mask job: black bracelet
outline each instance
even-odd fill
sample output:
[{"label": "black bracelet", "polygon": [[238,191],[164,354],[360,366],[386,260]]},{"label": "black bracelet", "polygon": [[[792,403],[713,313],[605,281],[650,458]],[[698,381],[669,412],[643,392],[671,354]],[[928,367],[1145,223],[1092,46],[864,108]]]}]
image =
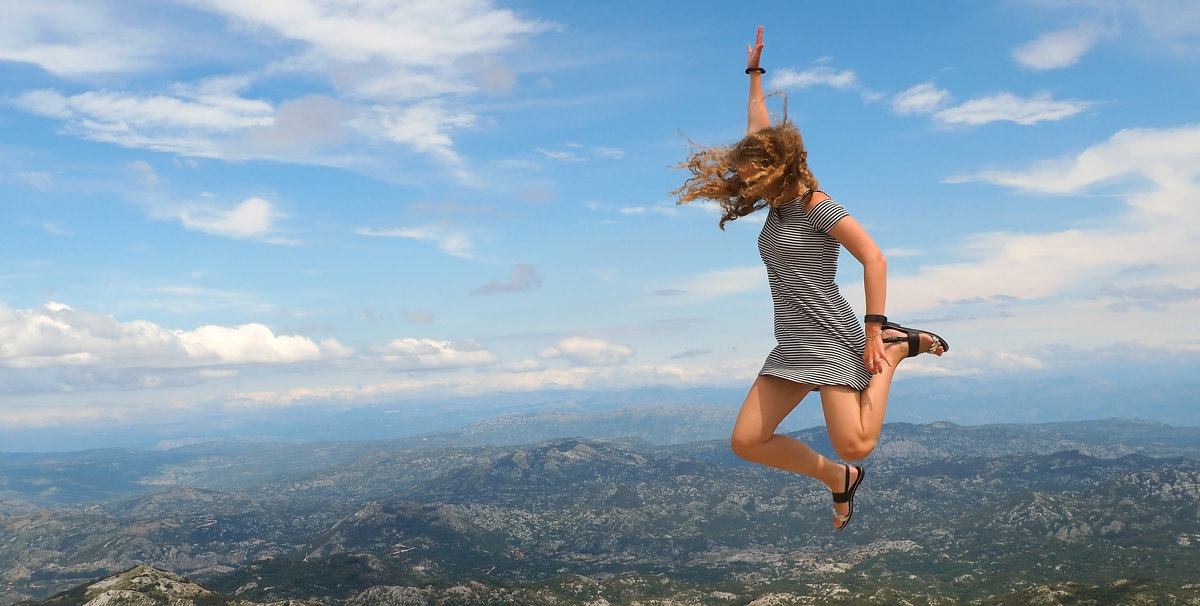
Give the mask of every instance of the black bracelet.
[{"label": "black bracelet", "polygon": [[887,322],[887,318],[885,315],[877,314],[867,314],[863,317],[865,322],[878,322],[882,324]]},{"label": "black bracelet", "polygon": [[756,72],[760,74],[765,74],[766,72],[765,68],[759,67],[750,68],[748,67],[745,71],[746,74],[749,74],[753,72]]}]

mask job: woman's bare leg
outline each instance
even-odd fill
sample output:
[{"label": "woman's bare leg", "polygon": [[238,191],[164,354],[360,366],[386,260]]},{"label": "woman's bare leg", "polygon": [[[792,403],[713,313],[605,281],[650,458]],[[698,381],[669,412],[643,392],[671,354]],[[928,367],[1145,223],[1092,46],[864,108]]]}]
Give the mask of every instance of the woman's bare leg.
[{"label": "woman's bare leg", "polygon": [[747,460],[772,467],[811,476],[840,491],[844,482],[845,468],[821,455],[799,440],[788,436],[775,433],[781,422],[814,387],[767,375],[760,375],[753,384],[741,408],[731,436],[731,446],[734,453]]},{"label": "woman's bare leg", "polygon": [[[898,364],[908,355],[908,342],[890,343],[884,351],[891,365],[885,365],[883,371],[873,377],[867,388],[861,392],[847,386],[822,386],[821,391],[822,406],[832,445],[839,456],[848,461],[858,461],[868,456],[875,448],[884,421],[890,388]],[[838,466],[841,470],[835,483],[826,482],[833,492],[842,492],[846,486],[846,474],[850,473],[849,482],[857,481],[858,472]],[[930,335],[922,333],[920,345],[922,351],[927,351],[934,341]],[[845,516],[849,511],[849,503],[834,503],[835,511]],[[898,331],[887,330],[884,337],[898,336],[902,334]],[[836,529],[839,524],[835,517],[833,523]]]},{"label": "woman's bare leg", "polygon": [[[823,386],[820,391],[823,411],[833,447],[839,456],[848,461],[857,461],[866,457],[874,450],[884,421],[891,384],[898,365],[907,355],[908,347],[907,342],[889,343],[884,351],[891,365],[884,365],[883,371],[873,377],[867,388],[860,392],[848,386]],[[934,341],[930,335],[922,332],[920,344],[922,351],[927,351]],[[888,330],[883,332],[885,337],[904,336],[900,331]]]}]

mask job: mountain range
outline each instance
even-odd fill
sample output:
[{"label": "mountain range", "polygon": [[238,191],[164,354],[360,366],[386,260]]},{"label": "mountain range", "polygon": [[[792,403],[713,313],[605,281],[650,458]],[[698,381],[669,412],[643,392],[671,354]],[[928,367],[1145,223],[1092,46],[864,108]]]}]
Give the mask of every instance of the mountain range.
[{"label": "mountain range", "polygon": [[[208,592],[175,597],[197,603],[275,603],[292,600],[337,604],[758,604],[877,602],[1016,604],[1153,600],[1145,603],[1200,603],[1200,429],[1129,420],[1022,425],[889,424],[871,458],[850,528],[832,531],[828,490],[808,479],[742,462],[729,452],[727,439],[707,435],[730,420],[727,408],[634,407],[593,413],[544,413],[489,420],[460,429],[395,440],[290,444],[203,444],[161,451],[109,450],[46,454],[0,454],[0,603],[80,604],[101,598],[103,588],[129,585],[129,576],[173,575]],[[794,434],[830,455],[823,427]],[[137,599],[170,599],[161,582],[146,582]]]}]

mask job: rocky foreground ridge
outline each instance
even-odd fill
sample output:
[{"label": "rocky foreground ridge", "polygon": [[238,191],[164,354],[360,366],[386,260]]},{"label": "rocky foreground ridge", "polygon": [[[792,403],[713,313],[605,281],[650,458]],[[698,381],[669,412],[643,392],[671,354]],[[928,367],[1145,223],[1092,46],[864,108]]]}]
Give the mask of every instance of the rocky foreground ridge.
[{"label": "rocky foreground ridge", "polygon": [[264,603],[228,598],[194,583],[179,575],[140,564],[129,570],[74,589],[42,602],[47,605],[68,606],[278,606],[304,606],[320,604],[316,602],[289,600]]},{"label": "rocky foreground ridge", "polygon": [[[948,605],[962,603],[951,598],[908,593],[886,587],[867,592],[854,592],[836,583],[810,584],[789,592],[769,592],[752,598],[719,589],[707,593],[675,587],[668,580],[627,576],[606,581],[570,576],[557,584],[534,588],[495,587],[474,580],[443,588],[384,585],[370,587],[342,602],[346,606],[482,606],[502,604],[516,606],[560,606],[566,604],[606,606],[624,602],[633,606],[687,606],[695,604],[745,604],[749,606],[815,606],[839,604],[911,604]],[[244,600],[214,592],[175,574],[143,565],[75,589],[36,604],[40,606],[326,606],[330,600],[283,600],[263,603]],[[1037,585],[1012,594],[973,600],[969,603],[984,606],[1111,604],[1159,606],[1200,604],[1200,589],[1182,590],[1144,579],[1122,579],[1104,586],[1092,586],[1075,583]],[[669,598],[661,595],[666,590],[675,591]]]}]

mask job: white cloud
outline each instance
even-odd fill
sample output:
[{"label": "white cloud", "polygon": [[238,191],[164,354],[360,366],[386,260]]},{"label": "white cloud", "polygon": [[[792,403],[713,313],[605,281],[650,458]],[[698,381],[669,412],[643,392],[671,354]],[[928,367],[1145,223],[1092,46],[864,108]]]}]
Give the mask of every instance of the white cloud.
[{"label": "white cloud", "polygon": [[544,148],[538,147],[533,150],[546,159],[567,162],[580,162],[584,160],[576,151],[560,150],[548,150]]},{"label": "white cloud", "polygon": [[937,88],[932,82],[928,82],[914,86],[894,96],[890,104],[893,112],[900,115],[925,114],[933,113],[951,100],[951,94],[946,90]]},{"label": "white cloud", "polygon": [[111,143],[122,146],[206,157],[222,157],[218,136],[249,127],[273,124],[274,107],[268,102],[243,98],[229,91],[211,91],[198,87],[178,87],[175,95],[142,96],[130,93],[90,92],[67,96],[53,90],[30,91],[17,97],[14,101],[17,106],[29,112],[63,120],[68,131],[90,140]]},{"label": "white cloud", "polygon": [[50,187],[54,182],[53,174],[46,171],[19,171],[12,174],[12,179],[38,189],[44,189]]},{"label": "white cloud", "polygon": [[234,208],[229,210],[198,206],[179,209],[176,215],[185,228],[212,234],[238,238],[255,238],[271,235],[274,231],[274,220],[280,216],[269,201],[254,197],[244,201]]},{"label": "white cloud", "polygon": [[650,207],[640,206],[619,208],[617,212],[624,215],[644,215],[650,212],[667,216],[675,216],[679,214],[678,205],[657,205]]},{"label": "white cloud", "polygon": [[1146,2],[1139,0],[1122,0],[1121,8],[1133,13],[1150,37],[1166,44],[1174,50],[1187,53],[1194,52],[1200,45],[1200,5],[1193,0],[1157,0],[1153,2]]},{"label": "white cloud", "polygon": [[[1093,146],[1077,154],[1063,158],[1042,161],[1023,171],[986,171],[975,174],[952,177],[951,181],[984,181],[1028,191],[1056,194],[1073,193],[1126,175],[1139,175],[1166,186],[1195,176],[1200,170],[1200,125],[1165,129],[1131,128],[1118,131],[1107,141]],[[1168,205],[1176,208],[1182,200]]]},{"label": "white cloud", "polygon": [[747,292],[766,291],[768,287],[766,273],[762,265],[758,265],[706,272],[675,283],[663,286],[658,292],[684,295],[684,299],[689,302]]},{"label": "white cloud", "polygon": [[152,66],[164,45],[163,37],[153,30],[131,27],[124,19],[112,14],[102,3],[91,1],[60,0],[14,1],[0,2],[0,60],[29,63],[60,76],[75,77],[136,71]]},{"label": "white cloud", "polygon": [[138,175],[138,182],[143,188],[150,189],[156,188],[164,184],[164,181],[150,164],[144,161],[135,161],[127,164],[127,167]]},{"label": "white cloud", "polygon": [[1046,70],[1066,67],[1076,64],[1084,54],[1093,47],[1102,33],[1098,26],[1084,26],[1046,33],[1014,50],[1012,56],[1020,65],[1037,70]]},{"label": "white cloud", "polygon": [[451,65],[464,58],[482,54],[498,53],[508,48],[514,40],[547,29],[548,24],[520,19],[512,10],[495,8],[490,0],[443,0],[436,3],[355,2],[351,3],[322,0],[293,0],[289,2],[246,2],[239,0],[192,0],[193,4],[224,15],[237,22],[307,44],[317,53],[328,60],[349,63],[368,63],[376,61],[392,64],[433,68]]},{"label": "white cloud", "polygon": [[591,147],[576,143],[563,144],[564,149],[548,149],[540,147],[533,148],[535,152],[546,159],[564,162],[581,162],[596,159],[623,159],[624,151],[616,148],[600,146]]},{"label": "white cloud", "polygon": [[825,66],[820,66],[798,72],[790,69],[780,69],[770,80],[769,88],[805,88],[819,85],[828,86],[838,89],[848,89],[858,86],[858,81],[855,72],[850,70],[838,70]]},{"label": "white cloud", "polygon": [[[1151,44],[1188,56],[1200,49],[1200,4],[1192,0],[1114,0],[1110,2],[1095,2],[1091,0],[1038,0],[1031,2],[1025,2],[1026,6],[1042,7],[1055,13],[1055,18],[1060,17],[1063,9],[1074,9],[1074,22],[1088,24],[1064,32],[1096,30],[1099,37],[1127,37],[1130,41],[1120,40],[1121,45],[1129,46]],[[1082,43],[1065,40],[1059,43],[1067,48],[1056,50],[1068,57],[1070,47]]]},{"label": "white cloud", "polygon": [[[294,0],[287,2],[247,2],[227,0],[189,0],[190,7],[223,16],[234,23],[215,44],[228,42],[223,59],[251,64],[244,74],[217,77],[194,84],[180,83],[154,91],[107,90],[68,94],[55,90],[28,91],[14,99],[20,109],[63,121],[65,132],[95,141],[191,156],[238,160],[259,158],[378,171],[380,167],[359,155],[335,152],[332,148],[397,144],[444,164],[462,181],[472,180],[465,163],[455,149],[451,131],[476,125],[478,116],[464,104],[470,93],[502,94],[516,85],[516,75],[500,60],[503,53],[553,25],[522,17],[487,0],[445,0],[432,9],[423,3],[349,2],[325,0]],[[43,3],[3,3],[0,15],[0,60],[32,61],[58,73],[77,74],[98,71],[127,75],[145,68],[149,60],[173,54],[195,56],[186,46],[197,42],[170,35],[170,24],[164,20],[140,23],[114,16],[125,9],[116,3],[49,0]],[[292,77],[311,81],[314,74],[329,79],[333,94],[278,100],[278,108],[270,101],[244,98],[236,92],[268,80],[285,83]],[[240,53],[242,48],[254,48],[256,54]],[[264,45],[278,52],[262,52]]]},{"label": "white cloud", "polygon": [[539,356],[546,359],[563,359],[575,365],[587,366],[592,365],[612,365],[625,363],[633,354],[633,350],[626,346],[609,343],[603,340],[578,337],[569,337],[559,341],[557,344],[542,351]]},{"label": "white cloud", "polygon": [[206,325],[190,331],[168,329],[146,321],[121,322],[111,316],[77,310],[62,304],[50,303],[42,307],[29,309],[12,309],[0,304],[0,367],[27,369],[53,367],[102,366],[110,369],[181,368],[236,364],[273,364],[304,362],[348,356],[352,351],[333,339],[317,343],[304,336],[277,335],[266,326],[254,323],[233,327]]},{"label": "white cloud", "polygon": [[50,234],[58,236],[64,236],[71,235],[71,233],[57,223],[47,222],[41,225],[43,230]]},{"label": "white cloud", "polygon": [[1125,203],[1121,211],[1074,228],[1031,232],[1000,231],[969,236],[957,246],[959,262],[925,266],[918,273],[889,278],[889,309],[909,311],[954,308],[954,301],[994,301],[1027,314],[1044,307],[1045,326],[1039,326],[1023,315],[1032,340],[1055,338],[1071,343],[1109,335],[1101,326],[1134,326],[1133,317],[1140,318],[1140,328],[1122,332],[1122,338],[1168,342],[1179,337],[1169,313],[1199,308],[1200,271],[1192,260],[1200,257],[1200,208],[1193,202],[1200,197],[1200,127],[1193,126],[1169,129],[1127,129],[1071,157],[1037,163],[1023,171],[989,171],[952,178],[950,182],[983,181],[1027,192],[1013,204],[1048,204],[1037,195],[1087,196],[1100,187],[1119,183],[1124,191],[1116,193]]},{"label": "white cloud", "polygon": [[453,110],[441,99],[432,99],[405,107],[378,105],[363,111],[348,123],[359,132],[368,137],[409,145],[418,151],[424,152],[452,165],[460,164],[462,160],[454,149],[452,138],[447,133],[448,129],[472,126],[478,118],[472,113]]},{"label": "white cloud", "polygon": [[936,120],[949,124],[958,124],[979,125],[999,121],[1009,121],[1024,125],[1031,125],[1039,122],[1061,120],[1086,110],[1092,104],[1084,101],[1062,101],[1054,100],[1048,91],[1040,91],[1028,98],[1021,98],[1009,93],[1000,93],[996,95],[970,100],[960,105],[942,110],[933,115]]},{"label": "white cloud", "polygon": [[430,225],[418,227],[381,230],[370,228],[356,228],[356,234],[373,237],[396,237],[435,242],[440,249],[449,254],[464,258],[473,258],[475,251],[475,245],[467,234],[453,230],[444,225]]},{"label": "white cloud", "polygon": [[384,347],[375,350],[378,356],[393,370],[423,370],[489,366],[499,362],[499,357],[473,341],[468,340],[456,345],[448,341],[440,341],[424,338],[404,338],[394,340]]},{"label": "white cloud", "polygon": [[318,387],[297,387],[284,390],[237,393],[230,397],[237,406],[279,406],[308,405],[332,402],[379,402],[419,396],[475,395],[500,392],[527,392],[550,389],[626,389],[632,385],[695,387],[699,385],[724,386],[749,383],[761,366],[761,357],[706,366],[646,365],[573,366],[565,368],[547,368],[532,360],[496,367],[500,372],[484,374],[473,373],[448,377],[417,378],[360,385],[338,385]]}]

